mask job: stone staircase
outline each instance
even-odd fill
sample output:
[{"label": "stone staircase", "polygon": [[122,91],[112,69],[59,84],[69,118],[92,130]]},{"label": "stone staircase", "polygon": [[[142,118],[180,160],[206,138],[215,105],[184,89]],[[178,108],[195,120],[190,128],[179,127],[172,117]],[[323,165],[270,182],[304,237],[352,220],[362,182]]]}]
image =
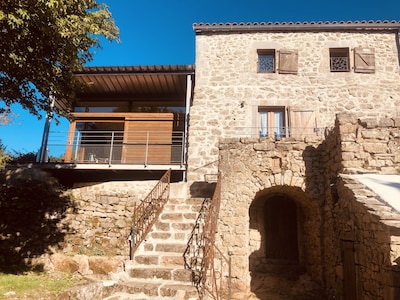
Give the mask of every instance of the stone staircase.
[{"label": "stone staircase", "polygon": [[195,198],[183,199],[171,198],[165,205],[163,210],[146,239],[139,247],[135,253],[132,261],[126,262],[124,279],[117,282],[109,290],[109,296],[102,298],[106,300],[145,299],[173,299],[177,300],[192,299],[198,299],[197,289],[191,284],[191,271],[184,269],[184,263],[183,254],[186,248],[192,230],[204,199],[200,198]]}]

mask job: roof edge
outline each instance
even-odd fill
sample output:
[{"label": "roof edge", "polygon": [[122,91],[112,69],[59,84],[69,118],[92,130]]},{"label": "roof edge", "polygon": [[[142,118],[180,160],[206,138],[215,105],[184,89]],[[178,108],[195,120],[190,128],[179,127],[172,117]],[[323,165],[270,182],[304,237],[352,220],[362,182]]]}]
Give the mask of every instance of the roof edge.
[{"label": "roof edge", "polygon": [[270,32],[279,31],[340,31],[347,30],[358,31],[369,30],[374,31],[378,30],[383,31],[400,31],[400,21],[393,20],[375,21],[372,20],[368,21],[362,20],[364,21],[337,21],[331,22],[327,21],[325,22],[321,21],[315,22],[270,22],[226,23],[194,23],[192,26],[196,34],[207,33],[230,32],[272,31]]},{"label": "roof edge", "polygon": [[106,74],[133,74],[156,73],[171,73],[190,74],[194,72],[195,68],[195,64],[189,64],[185,65],[150,65],[128,66],[87,66],[82,68],[82,70],[75,72],[76,75],[97,74],[95,75]]}]

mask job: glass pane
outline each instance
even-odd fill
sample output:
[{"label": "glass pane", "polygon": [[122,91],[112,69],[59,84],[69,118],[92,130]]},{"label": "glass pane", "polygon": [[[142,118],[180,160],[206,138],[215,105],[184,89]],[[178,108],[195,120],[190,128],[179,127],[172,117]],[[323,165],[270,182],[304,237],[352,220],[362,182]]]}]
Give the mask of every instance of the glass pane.
[{"label": "glass pane", "polygon": [[260,137],[267,137],[268,135],[268,112],[260,112]]},{"label": "glass pane", "polygon": [[274,72],[274,55],[270,54],[259,54],[258,58],[259,60],[258,62],[259,72]]},{"label": "glass pane", "polygon": [[278,138],[282,138],[284,135],[284,131],[283,116],[283,112],[274,112],[274,135],[275,139]]}]

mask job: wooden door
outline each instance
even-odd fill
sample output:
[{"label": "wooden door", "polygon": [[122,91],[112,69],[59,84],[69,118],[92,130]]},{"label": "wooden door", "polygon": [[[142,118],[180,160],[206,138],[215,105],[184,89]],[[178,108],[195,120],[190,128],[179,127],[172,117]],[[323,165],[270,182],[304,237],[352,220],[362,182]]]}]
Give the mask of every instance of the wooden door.
[{"label": "wooden door", "polygon": [[298,244],[297,208],[293,200],[283,196],[276,196],[267,200],[264,207],[265,229],[266,257],[268,260],[285,262],[298,263],[299,259]]}]

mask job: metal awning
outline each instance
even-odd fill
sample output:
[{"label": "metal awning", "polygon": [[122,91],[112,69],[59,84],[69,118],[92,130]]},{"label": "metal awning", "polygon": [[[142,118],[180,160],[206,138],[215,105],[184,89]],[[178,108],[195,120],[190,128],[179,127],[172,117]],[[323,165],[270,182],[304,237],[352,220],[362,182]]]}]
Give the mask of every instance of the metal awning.
[{"label": "metal awning", "polygon": [[136,103],[142,102],[148,104],[161,106],[167,103],[170,106],[184,106],[187,93],[187,75],[194,75],[194,65],[169,65],[167,66],[126,66],[104,67],[86,67],[80,72],[75,73],[79,80],[83,84],[82,88],[76,91],[75,103],[67,103],[61,99],[56,99],[56,104],[59,108],[66,109],[71,109],[74,105],[78,105],[82,102],[88,103],[92,101],[100,102],[103,101],[133,101]]}]

